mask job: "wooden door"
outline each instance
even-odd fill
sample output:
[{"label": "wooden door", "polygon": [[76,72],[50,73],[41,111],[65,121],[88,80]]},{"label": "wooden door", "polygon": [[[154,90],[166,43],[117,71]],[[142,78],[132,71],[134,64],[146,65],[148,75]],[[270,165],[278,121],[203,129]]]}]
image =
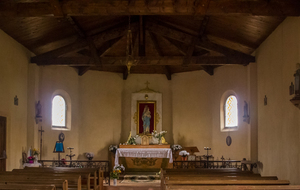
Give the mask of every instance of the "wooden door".
[{"label": "wooden door", "polygon": [[0,171],[6,171],[6,118],[0,116]]}]

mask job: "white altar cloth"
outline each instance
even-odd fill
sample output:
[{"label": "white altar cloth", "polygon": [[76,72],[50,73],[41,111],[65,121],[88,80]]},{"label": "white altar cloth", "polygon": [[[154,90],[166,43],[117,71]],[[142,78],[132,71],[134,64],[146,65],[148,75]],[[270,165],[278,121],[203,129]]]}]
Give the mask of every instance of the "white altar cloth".
[{"label": "white altar cloth", "polygon": [[119,157],[130,157],[147,158],[169,158],[169,163],[173,163],[172,155],[172,151],[171,148],[118,148],[116,152],[115,159],[115,165],[118,165],[119,163]]}]

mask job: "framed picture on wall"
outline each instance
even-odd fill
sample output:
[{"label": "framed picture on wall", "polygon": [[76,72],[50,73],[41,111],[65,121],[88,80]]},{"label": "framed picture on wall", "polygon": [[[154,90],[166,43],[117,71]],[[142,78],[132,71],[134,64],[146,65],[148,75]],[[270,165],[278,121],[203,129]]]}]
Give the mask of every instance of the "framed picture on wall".
[{"label": "framed picture on wall", "polygon": [[137,135],[144,134],[148,134],[150,135],[155,129],[156,131],[156,122],[155,118],[156,114],[156,101],[137,101],[137,124],[137,128],[136,126],[137,131]]}]

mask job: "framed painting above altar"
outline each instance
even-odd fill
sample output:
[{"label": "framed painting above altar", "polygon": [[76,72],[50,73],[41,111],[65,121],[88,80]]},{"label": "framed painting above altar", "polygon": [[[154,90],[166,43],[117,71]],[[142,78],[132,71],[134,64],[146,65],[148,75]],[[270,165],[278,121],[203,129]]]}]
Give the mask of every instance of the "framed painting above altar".
[{"label": "framed painting above altar", "polygon": [[136,129],[137,129],[136,133],[137,135],[144,134],[150,134],[155,130],[156,130],[156,107],[156,101],[137,101],[137,119],[138,117],[137,125]]}]

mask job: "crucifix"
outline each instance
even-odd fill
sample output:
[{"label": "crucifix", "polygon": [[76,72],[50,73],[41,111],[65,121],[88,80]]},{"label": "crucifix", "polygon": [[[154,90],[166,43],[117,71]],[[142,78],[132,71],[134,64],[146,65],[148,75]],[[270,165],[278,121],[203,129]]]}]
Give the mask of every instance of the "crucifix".
[{"label": "crucifix", "polygon": [[41,133],[40,136],[40,160],[42,160],[42,133],[45,131],[42,129],[42,125],[40,130],[37,130]]}]

